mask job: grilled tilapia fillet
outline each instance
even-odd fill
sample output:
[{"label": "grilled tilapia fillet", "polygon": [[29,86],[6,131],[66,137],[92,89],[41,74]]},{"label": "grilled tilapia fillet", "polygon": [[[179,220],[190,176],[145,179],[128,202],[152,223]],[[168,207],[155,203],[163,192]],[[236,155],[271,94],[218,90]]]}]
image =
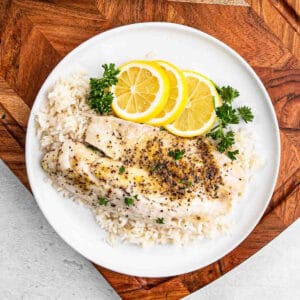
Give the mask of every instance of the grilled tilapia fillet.
[{"label": "grilled tilapia fillet", "polygon": [[[189,139],[177,137],[156,127],[129,122],[113,117],[92,117],[86,132],[85,141],[102,151],[104,155],[116,161],[120,161],[125,167],[134,166],[148,171],[150,176],[161,186],[159,190],[167,199],[181,201],[179,200],[188,198],[191,202],[196,196],[203,201],[208,200],[215,200],[223,202],[229,202],[243,193],[246,185],[246,175],[244,170],[237,162],[233,163],[227,156],[216,151],[214,149],[206,139],[198,138]],[[177,150],[184,154],[179,160],[174,159],[174,154]],[[152,193],[156,190],[146,184],[144,192]]]},{"label": "grilled tilapia fillet", "polygon": [[[185,139],[174,137],[168,133],[146,125],[140,125],[110,117],[93,117],[86,133],[86,142],[98,148],[100,152],[92,150],[82,143],[70,141],[64,142],[61,147],[46,154],[42,161],[42,166],[55,182],[63,187],[73,194],[78,196],[88,205],[93,208],[100,207],[106,211],[115,213],[117,211],[130,219],[146,222],[153,224],[157,218],[164,218],[165,225],[178,218],[191,222],[200,218],[204,219],[227,214],[231,206],[232,200],[237,195],[243,192],[246,178],[242,168],[235,164],[231,164],[225,156],[214,152],[209,144],[201,139]],[[181,159],[175,160],[170,154],[171,149],[178,149],[185,151]],[[101,206],[98,201],[99,197],[105,197],[108,201],[107,205]],[[127,206],[125,198],[133,198],[133,205]],[[124,173],[120,172],[121,167],[125,168]]]}]

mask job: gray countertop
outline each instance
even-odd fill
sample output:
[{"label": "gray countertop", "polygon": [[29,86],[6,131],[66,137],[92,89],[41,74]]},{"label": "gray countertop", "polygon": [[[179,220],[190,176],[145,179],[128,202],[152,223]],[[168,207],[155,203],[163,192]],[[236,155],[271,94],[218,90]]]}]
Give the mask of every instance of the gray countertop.
[{"label": "gray countertop", "polygon": [[291,225],[291,226],[258,252],[243,263],[219,279],[187,297],[183,300],[254,300],[300,300],[300,218]]},{"label": "gray countertop", "polygon": [[34,199],[28,191],[0,159],[0,284],[0,299],[116,299],[120,298],[90,262],[70,248],[54,231],[43,216]]}]

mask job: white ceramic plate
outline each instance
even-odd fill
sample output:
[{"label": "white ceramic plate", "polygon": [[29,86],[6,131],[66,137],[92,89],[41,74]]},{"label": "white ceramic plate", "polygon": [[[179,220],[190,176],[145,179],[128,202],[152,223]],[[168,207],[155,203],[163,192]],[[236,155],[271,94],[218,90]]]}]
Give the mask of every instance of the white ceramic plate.
[{"label": "white ceramic plate", "polygon": [[[242,242],[253,229],[260,219],[267,206],[272,194],[278,173],[280,153],[279,131],[274,111],[269,97],[262,83],[248,64],[233,50],[218,40],[200,31],[180,25],[168,23],[141,23],[116,28],[95,36],[79,46],[70,53],[56,66],[43,85],[36,98],[29,121],[26,142],[26,163],[29,180],[36,199],[46,218],[56,231],[67,243],[84,256],[95,263],[115,271],[132,275],[151,277],[169,276],[188,272],[205,266],[221,258]],[[184,69],[194,69],[208,76],[220,85],[230,85],[240,90],[239,105],[247,104],[252,107],[255,117],[254,121],[248,128],[256,132],[262,155],[266,158],[265,166],[252,179],[246,196],[234,211],[236,225],[230,235],[212,240],[205,240],[188,247],[162,246],[155,246],[148,249],[126,244],[119,244],[113,248],[104,241],[105,233],[96,223],[90,211],[86,208],[64,198],[56,192],[54,188],[44,180],[45,175],[40,165],[41,153],[39,149],[39,142],[34,130],[34,116],[45,101],[47,93],[59,77],[67,75],[79,69],[85,69],[90,76],[98,76],[103,63],[113,62],[119,65],[131,59],[150,59],[157,58],[167,60]]]}]

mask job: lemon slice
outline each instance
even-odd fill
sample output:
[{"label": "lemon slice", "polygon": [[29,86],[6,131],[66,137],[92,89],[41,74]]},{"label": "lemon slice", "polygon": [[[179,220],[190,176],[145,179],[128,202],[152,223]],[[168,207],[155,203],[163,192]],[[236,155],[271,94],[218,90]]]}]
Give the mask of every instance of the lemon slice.
[{"label": "lemon slice", "polygon": [[206,77],[194,71],[183,71],[186,79],[188,90],[188,100],[184,110],[176,120],[171,124],[164,126],[167,130],[175,135],[183,137],[190,137],[202,135],[210,130],[216,121],[215,106],[219,106],[221,102],[220,98],[213,83]]},{"label": "lemon slice", "polygon": [[187,87],[185,78],[181,70],[169,62],[157,60],[159,61],[154,61],[159,64],[161,68],[165,71],[169,79],[170,83],[170,92],[168,100],[165,106],[161,112],[149,121],[147,123],[152,125],[159,126],[165,125],[173,122],[180,114],[184,109],[187,102]]},{"label": "lemon slice", "polygon": [[169,80],[166,74],[160,66],[156,62],[140,61],[131,61],[121,66],[117,84],[111,88],[111,92],[113,93],[114,99],[112,105],[113,110],[117,116],[124,119],[137,122],[145,122],[152,118],[161,112],[168,100],[170,87]]}]

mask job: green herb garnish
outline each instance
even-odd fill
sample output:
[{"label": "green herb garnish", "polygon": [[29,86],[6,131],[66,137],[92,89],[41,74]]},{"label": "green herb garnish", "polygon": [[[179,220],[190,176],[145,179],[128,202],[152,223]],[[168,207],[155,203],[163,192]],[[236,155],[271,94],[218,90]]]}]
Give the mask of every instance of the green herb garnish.
[{"label": "green herb garnish", "polygon": [[253,112],[252,114],[251,108],[250,108],[246,106],[244,106],[237,108],[237,109],[240,116],[246,123],[251,122],[253,121],[254,117]]},{"label": "green herb garnish", "polygon": [[119,169],[119,174],[123,174],[125,171],[125,167],[123,166],[122,165]]},{"label": "green herb garnish", "polygon": [[91,150],[95,152],[98,152],[98,148],[95,147],[91,145],[87,145],[86,147]]},{"label": "green herb garnish", "polygon": [[220,106],[215,109],[216,111],[217,116],[221,122],[223,127],[226,128],[227,125],[230,124],[238,124],[240,120],[239,119],[239,115],[236,109],[233,108],[230,104],[224,103],[224,104]]},{"label": "green herb garnish", "polygon": [[161,131],[165,131],[166,129],[162,126],[160,126],[159,129]]},{"label": "green herb garnish", "polygon": [[250,108],[246,106],[239,107],[236,109],[231,106],[235,98],[239,96],[239,92],[235,89],[229,86],[219,88],[216,84],[215,86],[223,101],[223,104],[215,109],[218,120],[218,124],[206,135],[217,141],[217,150],[222,153],[226,152],[227,156],[232,160],[236,160],[236,155],[239,153],[238,150],[232,151],[228,151],[235,143],[235,136],[233,130],[226,130],[228,125],[235,124],[239,124],[241,119],[247,123],[252,121],[254,117],[252,112]]},{"label": "green herb garnish", "polygon": [[[125,197],[124,201],[127,206],[133,205],[134,203],[134,199],[130,197]],[[133,197],[136,199],[136,196]]]},{"label": "green herb garnish", "polygon": [[172,157],[174,160],[178,160],[182,158],[185,152],[185,150],[181,150],[177,149],[173,151],[174,150],[172,150],[168,152],[168,156]]},{"label": "green herb garnish", "polygon": [[192,186],[193,184],[193,182],[192,181],[188,181],[184,179],[182,179],[181,178],[180,183],[184,185],[184,188],[187,188]]},{"label": "green herb garnish", "polygon": [[235,150],[233,151],[229,151],[227,152],[227,156],[232,160],[236,160],[236,155],[239,154],[239,150]]},{"label": "green herb garnish", "polygon": [[111,106],[113,99],[113,94],[109,90],[109,88],[117,83],[117,76],[121,70],[115,68],[115,64],[110,64],[108,65],[103,63],[102,68],[104,69],[103,78],[90,78],[90,91],[88,99],[88,102],[91,108],[102,115],[102,114],[111,112]]},{"label": "green herb garnish", "polygon": [[225,151],[233,146],[235,142],[235,139],[234,132],[231,130],[227,132],[224,132],[223,130],[222,135],[220,138],[220,140],[217,146],[217,150],[222,153],[226,152]]},{"label": "green herb garnish", "polygon": [[7,116],[3,113],[1,117],[1,119],[5,119],[6,117]]},{"label": "green herb garnish", "polygon": [[99,205],[107,206],[106,205],[108,204],[108,200],[104,197],[99,197],[98,200]]},{"label": "green herb garnish", "polygon": [[230,86],[224,87],[226,86],[220,87],[216,86],[217,91],[221,97],[224,102],[227,103],[232,104],[233,100],[239,96],[239,91],[235,89]]},{"label": "green herb garnish", "polygon": [[164,224],[164,218],[157,218],[156,221],[157,224]]}]

